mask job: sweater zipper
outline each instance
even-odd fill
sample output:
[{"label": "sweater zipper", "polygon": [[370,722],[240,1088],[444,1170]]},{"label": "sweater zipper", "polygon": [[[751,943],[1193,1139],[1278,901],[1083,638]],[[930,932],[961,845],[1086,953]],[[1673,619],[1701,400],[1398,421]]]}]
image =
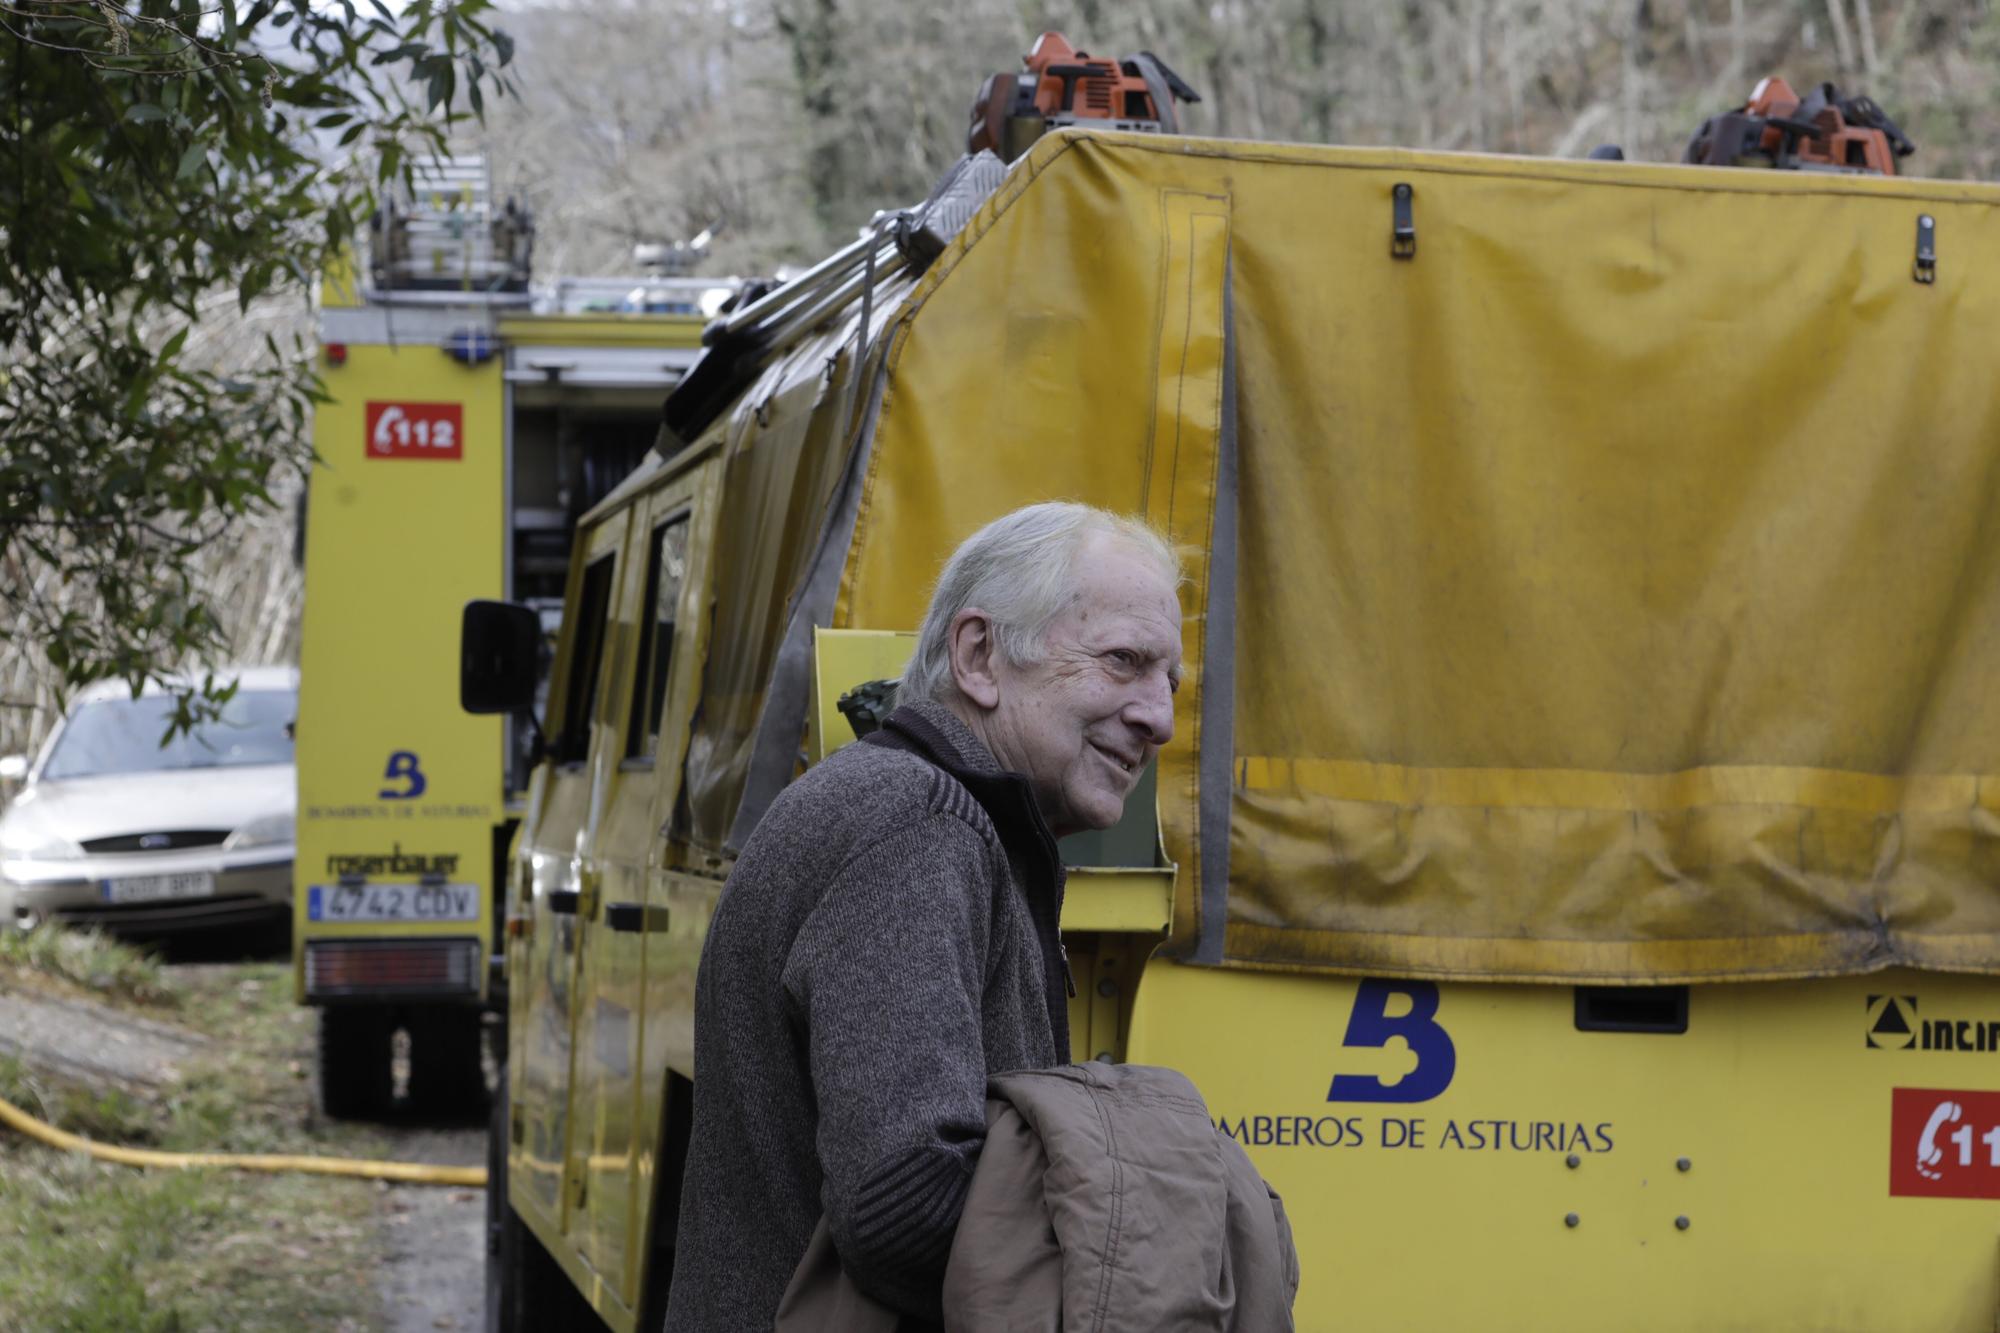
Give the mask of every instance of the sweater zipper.
[{"label": "sweater zipper", "polygon": [[1072,999],[1077,997],[1077,990],[1068,957],[1066,946],[1059,938],[1057,944],[1062,972],[1068,997]]}]

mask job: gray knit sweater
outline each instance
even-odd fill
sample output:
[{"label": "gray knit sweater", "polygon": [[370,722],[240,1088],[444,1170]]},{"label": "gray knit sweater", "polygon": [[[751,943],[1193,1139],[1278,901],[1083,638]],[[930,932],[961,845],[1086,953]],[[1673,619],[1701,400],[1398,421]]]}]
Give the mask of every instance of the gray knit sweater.
[{"label": "gray knit sweater", "polygon": [[1022,777],[1003,773],[969,729],[944,707],[921,702],[898,709],[869,741],[844,748],[787,788],[756,828],[724,888],[704,945],[697,984],[693,1118],[676,1244],[667,1328],[677,1333],[770,1329],[784,1290],[824,1213],[843,1266],[867,1294],[926,1323],[937,1319],[944,1266],[986,1129],[986,1080],[1001,1071],[1050,1067],[1068,1061],[1064,966],[1057,934],[1063,879],[1055,844]]}]

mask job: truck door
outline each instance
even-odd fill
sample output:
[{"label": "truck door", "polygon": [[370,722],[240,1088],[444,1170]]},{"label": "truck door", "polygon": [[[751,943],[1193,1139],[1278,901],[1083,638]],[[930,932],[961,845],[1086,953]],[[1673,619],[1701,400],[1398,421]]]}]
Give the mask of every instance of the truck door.
[{"label": "truck door", "polygon": [[[602,800],[584,856],[598,887],[575,919],[579,974],[570,1096],[565,1232],[612,1299],[629,1310],[637,1299],[653,1155],[644,1110],[658,1099],[658,1065],[644,1058],[649,954],[661,947],[672,920],[666,899],[652,884],[651,867],[659,861],[660,831],[675,798],[700,657],[683,638],[683,625],[693,629],[706,596],[692,570],[698,526],[711,510],[702,492],[713,465],[669,478],[632,507],[614,623],[620,627],[619,660],[605,676],[618,697],[605,699],[601,715],[612,723],[597,736],[608,752],[591,765],[603,777]],[[655,1070],[648,1100],[644,1070]]]},{"label": "truck door", "polygon": [[580,935],[600,886],[585,854],[609,787],[616,695],[616,668],[630,623],[618,618],[618,581],[630,514],[622,510],[596,523],[580,544],[580,558],[572,567],[569,602],[578,612],[564,628],[551,690],[550,761],[539,769],[521,834],[519,890],[528,896],[509,914],[524,917],[529,938],[527,975],[516,983],[530,987],[526,1030],[517,1034],[512,1092],[522,1118],[523,1168],[516,1204],[526,1214],[538,1213],[551,1232],[562,1225],[566,1210],[561,1199],[574,1049]]}]

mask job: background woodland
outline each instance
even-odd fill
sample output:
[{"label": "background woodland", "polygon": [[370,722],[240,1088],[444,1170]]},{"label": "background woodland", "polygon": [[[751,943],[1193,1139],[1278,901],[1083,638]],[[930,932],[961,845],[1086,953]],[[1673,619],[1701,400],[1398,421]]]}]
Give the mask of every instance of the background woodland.
[{"label": "background woodland", "polygon": [[917,0],[583,0],[511,11],[521,96],[488,109],[490,151],[501,182],[536,206],[541,233],[538,263],[546,272],[618,268],[636,243],[685,238],[720,223],[709,271],[757,272],[814,258],[850,238],[875,210],[915,201],[962,148],[969,102],[988,74],[1014,70],[1037,33],[1052,27],[1097,56],[1154,51],[1204,96],[1182,113],[1185,132],[1226,137],[1580,157],[1608,141],[1640,160],[1673,161],[1704,117],[1741,104],[1762,74],[1781,73],[1800,91],[1821,80],[1874,96],[1919,144],[1908,170],[1928,176],[2000,177],[2000,21],[1985,0],[1128,0],[969,0],[948,6]]}]

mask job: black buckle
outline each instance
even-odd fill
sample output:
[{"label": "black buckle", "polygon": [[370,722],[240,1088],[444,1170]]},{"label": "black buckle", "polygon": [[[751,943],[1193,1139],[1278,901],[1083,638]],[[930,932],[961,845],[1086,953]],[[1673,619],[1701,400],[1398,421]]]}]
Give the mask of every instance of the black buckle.
[{"label": "black buckle", "polygon": [[1413,216],[1413,187],[1407,183],[1399,182],[1394,185],[1392,192],[1393,221],[1391,254],[1396,259],[1412,259],[1416,252],[1416,234]]},{"label": "black buckle", "polygon": [[1917,220],[1916,252],[1913,267],[1913,279],[1920,284],[1934,284],[1936,276],[1936,245],[1935,238],[1936,226],[1934,216],[1927,214],[1920,214]]}]

